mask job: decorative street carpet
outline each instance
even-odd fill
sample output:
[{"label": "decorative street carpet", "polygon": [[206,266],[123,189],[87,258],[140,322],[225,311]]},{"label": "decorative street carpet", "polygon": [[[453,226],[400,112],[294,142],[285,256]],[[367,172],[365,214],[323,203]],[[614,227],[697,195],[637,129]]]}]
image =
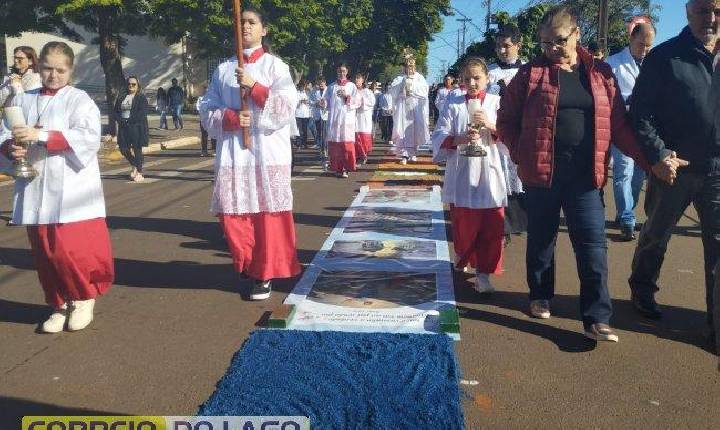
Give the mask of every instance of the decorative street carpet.
[{"label": "decorative street carpet", "polygon": [[458,429],[463,427],[463,415],[459,401],[458,370],[454,356],[452,339],[443,335],[366,334],[361,333],[319,332],[287,330],[262,330],[252,333],[240,351],[236,353],[228,371],[218,384],[216,391],[200,409],[199,414],[208,416],[225,415],[252,416],[257,415],[308,416],[313,429]]},{"label": "decorative street carpet", "polygon": [[459,372],[452,344],[459,339],[459,321],[455,307],[450,260],[440,188],[431,186],[440,182],[442,172],[426,157],[419,157],[418,163],[400,167],[387,158],[366,187],[362,188],[284,303],[294,309],[285,330],[260,330],[253,333],[234,357],[226,374],[220,381],[215,392],[198,413],[207,416],[308,416],[312,429],[458,429],[464,426],[460,401]]}]

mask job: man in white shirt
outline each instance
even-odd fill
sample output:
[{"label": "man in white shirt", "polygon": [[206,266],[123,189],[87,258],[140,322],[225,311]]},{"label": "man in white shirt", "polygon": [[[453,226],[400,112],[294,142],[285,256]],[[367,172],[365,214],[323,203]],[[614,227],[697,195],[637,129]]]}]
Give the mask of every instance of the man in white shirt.
[{"label": "man in white shirt", "polygon": [[[613,188],[616,207],[616,222],[620,225],[622,241],[631,241],[635,239],[634,233],[636,221],[634,210],[638,202],[639,196],[645,177],[644,171],[634,163],[633,159],[623,154],[614,145],[610,148],[613,159]],[[629,108],[631,95],[643,60],[652,47],[655,36],[655,31],[652,25],[647,23],[640,23],[635,26],[631,33],[629,46],[618,53],[609,57],[607,61],[617,78],[621,93],[625,103]]]}]

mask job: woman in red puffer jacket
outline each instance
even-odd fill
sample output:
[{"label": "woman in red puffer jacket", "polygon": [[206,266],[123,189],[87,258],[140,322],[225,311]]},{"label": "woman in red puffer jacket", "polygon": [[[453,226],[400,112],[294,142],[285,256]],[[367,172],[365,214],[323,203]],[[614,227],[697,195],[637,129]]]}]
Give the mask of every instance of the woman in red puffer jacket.
[{"label": "woman in red puffer jacket", "polygon": [[[608,273],[604,207],[602,189],[607,178],[610,141],[648,170],[648,165],[638,146],[611,68],[605,63],[594,59],[579,43],[580,34],[575,15],[567,7],[556,7],[547,12],[541,23],[540,34],[543,55],[521,68],[504,93],[498,115],[497,128],[500,139],[509,148],[527,192],[526,201],[529,221],[526,262],[531,314],[538,318],[550,318],[550,302],[554,293],[554,268],[555,246],[560,220],[560,209],[564,212],[575,254],[581,284],[580,309],[586,336],[596,340],[618,341],[618,337],[608,325],[613,311],[607,285]],[[669,166],[657,168],[669,174]]]}]

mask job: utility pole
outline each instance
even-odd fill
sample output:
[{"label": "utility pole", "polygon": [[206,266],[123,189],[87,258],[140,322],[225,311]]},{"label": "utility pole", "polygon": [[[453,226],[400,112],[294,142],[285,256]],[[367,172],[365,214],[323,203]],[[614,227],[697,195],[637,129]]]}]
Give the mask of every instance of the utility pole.
[{"label": "utility pole", "polygon": [[460,28],[458,28],[457,35],[457,44],[456,46],[457,58],[459,58],[461,54],[461,47],[460,42],[461,44]]},{"label": "utility pole", "polygon": [[599,10],[598,31],[598,44],[603,52],[607,55],[608,39],[609,14],[608,5],[608,0],[600,0]]},{"label": "utility pole", "polygon": [[471,19],[467,18],[460,18],[462,19],[457,19],[455,20],[462,23],[462,53],[464,54],[467,47],[466,43],[466,39],[467,23],[472,21]]},{"label": "utility pole", "polygon": [[492,12],[491,14],[492,6],[492,0],[486,0],[485,3],[487,8],[486,23],[486,31],[489,31],[491,23],[491,18]]}]

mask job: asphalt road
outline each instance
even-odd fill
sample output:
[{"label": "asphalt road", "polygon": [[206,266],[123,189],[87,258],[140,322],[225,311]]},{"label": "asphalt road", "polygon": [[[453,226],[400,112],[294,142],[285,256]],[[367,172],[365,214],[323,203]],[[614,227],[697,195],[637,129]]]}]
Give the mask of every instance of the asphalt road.
[{"label": "asphalt road", "polygon": [[[36,414],[133,414],[176,415],[191,414],[207,398],[245,338],[292,287],[292,282],[278,283],[272,299],[258,303],[244,301],[238,292],[248,284],[236,278],[220,229],[208,209],[211,192],[212,160],[199,157],[199,148],[183,148],[147,156],[146,184],[128,183],[122,161],[105,165],[104,184],[117,271],[115,287],[97,302],[95,320],[86,331],[53,335],[37,334],[38,325],[48,314],[32,263],[24,228],[0,226],[0,430],[17,428],[17,416]],[[462,318],[461,339],[456,345],[464,379],[475,385],[462,385],[467,428],[720,428],[720,378],[716,357],[704,348],[704,308],[702,251],[694,213],[690,211],[673,239],[663,269],[658,300],[665,305],[665,317],[660,323],[637,318],[630,307],[627,280],[634,244],[613,241],[618,232],[610,228],[610,282],[620,343],[595,345],[584,340],[578,318],[578,283],[572,251],[565,230],[558,241],[557,295],[551,306],[555,317],[545,321],[531,319],[526,312],[527,301],[524,270],[524,237],[515,237],[506,252],[506,274],[493,280],[499,292],[489,299],[476,296],[465,281],[472,275],[457,275],[455,290]],[[322,176],[312,151],[301,153],[293,182],[299,254],[303,263],[309,263],[367,176],[371,166],[345,180]],[[9,218],[11,187],[0,184],[0,217]]]}]

